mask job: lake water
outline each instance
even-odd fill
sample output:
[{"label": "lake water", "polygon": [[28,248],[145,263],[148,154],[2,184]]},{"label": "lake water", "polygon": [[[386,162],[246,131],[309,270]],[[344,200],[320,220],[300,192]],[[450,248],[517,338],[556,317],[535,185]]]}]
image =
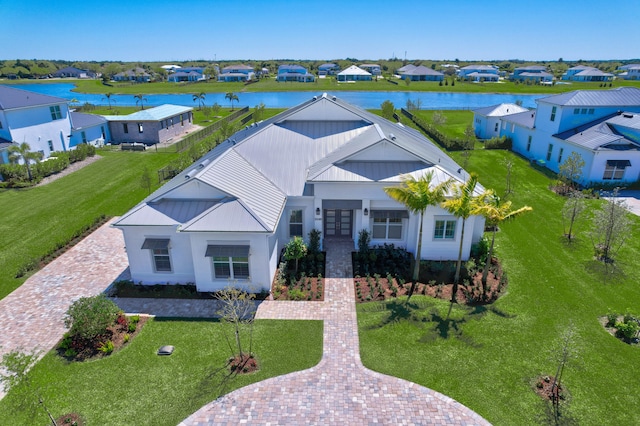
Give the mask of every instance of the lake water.
[{"label": "lake water", "polygon": [[[523,106],[532,108],[536,107],[535,100],[545,95],[525,94],[488,94],[466,93],[428,92],[380,92],[338,91],[331,94],[364,109],[377,109],[386,100],[391,101],[397,108],[404,107],[409,99],[415,103],[420,99],[422,109],[446,110],[451,109],[474,109],[504,103],[515,103],[520,100]],[[237,92],[239,102],[235,102],[233,106],[247,106],[251,107],[264,103],[267,108],[289,108],[300,104],[323,93],[311,91],[307,92]],[[71,100],[75,99],[80,105],[86,102],[96,105],[107,105],[107,99],[102,94],[88,94],[72,92],[74,85],[69,83],[56,83],[52,84],[22,84],[13,86],[23,89]],[[193,94],[147,94],[145,106],[156,106],[166,104],[171,104],[194,107],[198,105],[193,99]],[[111,95],[112,104],[116,106],[136,106],[136,99],[131,95]],[[205,104],[210,106],[216,102],[224,107],[231,105],[224,97],[225,93],[206,93]]]}]

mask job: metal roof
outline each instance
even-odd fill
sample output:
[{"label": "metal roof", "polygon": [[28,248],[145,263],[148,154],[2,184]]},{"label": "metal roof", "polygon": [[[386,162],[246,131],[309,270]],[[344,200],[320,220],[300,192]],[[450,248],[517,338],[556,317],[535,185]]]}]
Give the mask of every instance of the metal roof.
[{"label": "metal roof", "polygon": [[107,120],[103,117],[95,114],[88,114],[71,111],[70,114],[71,121],[73,130],[80,130],[85,128],[90,127],[106,124]]},{"label": "metal roof", "polygon": [[614,75],[611,73],[607,73],[595,68],[590,68],[579,72],[574,75],[577,76],[605,76],[609,77]]},{"label": "metal roof", "polygon": [[504,104],[495,105],[487,107],[480,108],[473,111],[475,114],[485,116],[500,117],[513,114],[529,111],[528,109],[519,105],[512,103],[502,103]]},{"label": "metal roof", "polygon": [[62,98],[46,95],[20,89],[4,85],[0,85],[0,110],[7,110],[31,107],[52,105],[57,104],[68,104],[67,100]]},{"label": "metal roof", "polygon": [[547,104],[566,106],[598,106],[621,107],[622,110],[625,106],[640,106],[640,89],[633,87],[620,87],[615,89],[603,90],[579,90],[542,98],[536,100],[536,102],[549,103]]},{"label": "metal roof", "polygon": [[372,74],[367,71],[364,70],[357,66],[353,65],[338,73],[338,75],[356,75],[371,76]]},{"label": "metal roof", "polygon": [[166,104],[164,105],[139,111],[128,115],[108,115],[103,117],[109,121],[118,121],[122,122],[125,121],[129,122],[134,121],[157,121],[176,116],[180,114],[192,111],[194,109],[190,107]]},{"label": "metal roof", "polygon": [[528,110],[523,112],[507,115],[503,117],[503,120],[509,123],[513,123],[519,125],[530,128],[534,128],[535,120],[536,110]]},{"label": "metal roof", "polygon": [[440,76],[444,75],[443,73],[432,69],[421,65],[422,66],[415,67],[411,69],[404,72],[404,75],[435,75]]},{"label": "metal roof", "polygon": [[626,145],[628,149],[640,149],[640,140],[632,140],[630,135],[625,135],[624,129],[631,129],[634,134],[640,129],[640,115],[631,113],[616,113],[610,115],[555,135],[554,137],[568,141],[592,150],[602,149],[612,144],[619,145]]}]

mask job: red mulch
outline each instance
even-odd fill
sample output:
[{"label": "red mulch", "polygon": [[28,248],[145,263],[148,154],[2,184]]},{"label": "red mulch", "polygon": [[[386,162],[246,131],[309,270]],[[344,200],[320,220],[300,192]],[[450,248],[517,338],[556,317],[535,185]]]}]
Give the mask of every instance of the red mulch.
[{"label": "red mulch", "polygon": [[[294,286],[281,285],[275,282],[272,283],[271,296],[272,300],[296,300],[319,301],[324,301],[324,279],[315,277],[306,277],[297,281]],[[275,276],[278,276],[277,271]]]},{"label": "red mulch", "polygon": [[560,399],[561,400],[565,398],[563,386],[556,386],[554,390],[553,386],[554,378],[553,376],[541,376],[536,379],[534,390],[542,399],[552,401]]},{"label": "red mulch", "polygon": [[69,413],[61,416],[56,419],[56,424],[59,426],[83,426],[84,422],[79,414],[75,413]]},{"label": "red mulch", "polygon": [[228,365],[231,371],[237,374],[247,374],[252,373],[259,370],[259,366],[257,360],[253,355],[244,353],[246,354],[238,355],[229,359]]}]

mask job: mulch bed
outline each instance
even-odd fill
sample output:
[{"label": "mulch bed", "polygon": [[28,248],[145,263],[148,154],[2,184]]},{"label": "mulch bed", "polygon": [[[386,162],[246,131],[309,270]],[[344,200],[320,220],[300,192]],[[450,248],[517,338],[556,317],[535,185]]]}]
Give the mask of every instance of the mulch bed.
[{"label": "mulch bed", "polygon": [[566,396],[563,388],[560,384],[560,386],[553,387],[554,380],[554,376],[539,376],[535,382],[534,389],[535,393],[545,400],[551,401],[558,400],[564,400]]},{"label": "mulch bed", "polygon": [[[275,279],[272,285],[272,289],[270,295],[270,300],[295,300],[318,301],[324,301],[324,287],[325,285],[324,278],[310,277],[303,277],[295,282],[294,284],[278,284]],[[279,275],[276,271],[276,277]]]},{"label": "mulch bed", "polygon": [[234,357],[230,358],[228,364],[230,371],[236,374],[249,374],[258,371],[259,367],[258,362],[254,356],[249,354],[242,354],[242,356],[238,355]]},{"label": "mulch bed", "polygon": [[83,426],[84,422],[81,417],[78,413],[69,413],[61,416],[56,419],[56,424],[59,426]]}]

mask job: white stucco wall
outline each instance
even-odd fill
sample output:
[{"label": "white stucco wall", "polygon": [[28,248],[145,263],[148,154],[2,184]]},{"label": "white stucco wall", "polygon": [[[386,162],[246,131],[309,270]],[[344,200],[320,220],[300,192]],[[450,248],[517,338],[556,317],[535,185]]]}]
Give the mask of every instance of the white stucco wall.
[{"label": "white stucco wall", "polygon": [[[3,122],[3,127],[7,127],[10,130],[7,139],[20,143],[27,142],[30,146],[32,151],[42,151],[45,158],[49,156],[52,151],[66,151],[69,147],[69,136],[71,132],[71,123],[69,117],[69,112],[67,104],[56,104],[59,105],[62,119],[52,120],[51,113],[49,106],[27,108],[5,111],[5,116]],[[52,141],[53,149],[50,149],[48,141]]]}]

